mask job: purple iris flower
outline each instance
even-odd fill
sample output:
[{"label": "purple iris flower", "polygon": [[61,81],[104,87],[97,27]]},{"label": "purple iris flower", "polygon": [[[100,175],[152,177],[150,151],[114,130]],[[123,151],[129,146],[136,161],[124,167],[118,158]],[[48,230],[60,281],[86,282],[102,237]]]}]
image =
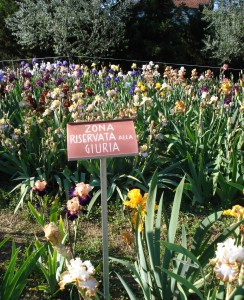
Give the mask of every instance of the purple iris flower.
[{"label": "purple iris flower", "polygon": [[107,80],[104,84],[104,87],[107,88],[108,88],[110,84]]},{"label": "purple iris flower", "polygon": [[63,83],[63,79],[60,77],[59,76],[56,80],[56,86],[58,86],[62,84]]},{"label": "purple iris flower", "polygon": [[234,85],[232,88],[232,95],[235,95],[235,92],[238,92],[240,90],[240,86],[238,85]]},{"label": "purple iris flower", "polygon": [[84,198],[83,198],[79,196],[78,197],[80,205],[83,206],[89,203],[90,199],[91,199],[90,195],[88,195]]},{"label": "purple iris flower", "polygon": [[226,97],[226,99],[224,100],[224,104],[227,105],[229,105],[230,104],[232,100],[232,96],[230,96]]},{"label": "purple iris flower", "polygon": [[43,80],[44,82],[48,82],[50,78],[50,74],[45,72],[43,75]]},{"label": "purple iris flower", "polygon": [[67,66],[68,63],[65,59],[63,62],[63,66]]},{"label": "purple iris flower", "polygon": [[120,82],[120,79],[118,77],[114,77],[114,82],[118,82],[116,83]]},{"label": "purple iris flower", "polygon": [[43,82],[39,79],[36,80],[36,85],[40,87],[41,88],[45,87],[44,86]]},{"label": "purple iris flower", "polygon": [[36,202],[34,207],[36,207],[34,208],[38,211],[39,210],[41,206],[39,202]]},{"label": "purple iris flower", "polygon": [[29,82],[28,84],[27,84],[23,86],[23,90],[31,90],[32,86]]},{"label": "purple iris flower", "polygon": [[76,196],[75,193],[75,185],[74,185],[70,187],[68,191],[68,196],[71,198]]},{"label": "purple iris flower", "polygon": [[3,74],[2,70],[0,70],[0,82],[2,82],[4,77]]},{"label": "purple iris flower", "polygon": [[34,191],[38,194],[36,195],[43,197],[46,193],[47,195],[47,189],[45,189],[41,191],[40,190],[36,190]]},{"label": "purple iris flower", "polygon": [[78,213],[76,214],[70,214],[68,211],[68,219],[71,221],[73,221],[78,218]]},{"label": "purple iris flower", "polygon": [[73,214],[71,214],[67,208],[66,208],[68,219],[71,221],[73,221],[78,218],[78,212]]},{"label": "purple iris flower", "polygon": [[98,71],[94,69],[93,68],[92,73],[93,75],[97,76],[98,75]]},{"label": "purple iris flower", "polygon": [[16,78],[14,73],[10,73],[9,76],[9,82],[13,82]]},{"label": "purple iris flower", "polygon": [[77,88],[81,88],[83,86],[81,84],[75,83],[75,85]]},{"label": "purple iris flower", "polygon": [[37,62],[37,58],[33,58],[32,60],[32,64],[35,64]]},{"label": "purple iris flower", "polygon": [[29,80],[32,76],[33,75],[29,72],[23,72],[22,75],[23,78],[28,78]]},{"label": "purple iris flower", "polygon": [[83,71],[79,70],[77,72],[77,77],[81,77],[82,76],[82,72]]},{"label": "purple iris flower", "polygon": [[200,93],[202,94],[203,92],[207,92],[208,91],[208,87],[204,86],[203,85],[200,89]]},{"label": "purple iris flower", "polygon": [[133,81],[132,86],[129,92],[131,95],[133,94],[137,83],[136,81]]},{"label": "purple iris flower", "polygon": [[139,72],[135,70],[131,72],[131,76],[136,76],[140,73]]},{"label": "purple iris flower", "polygon": [[90,202],[91,196],[89,194],[84,198],[80,196],[77,196],[76,192],[75,194],[75,185],[74,185],[70,187],[68,191],[68,196],[71,197],[69,198],[78,197],[80,205],[83,206],[87,204],[88,204],[89,200]]}]

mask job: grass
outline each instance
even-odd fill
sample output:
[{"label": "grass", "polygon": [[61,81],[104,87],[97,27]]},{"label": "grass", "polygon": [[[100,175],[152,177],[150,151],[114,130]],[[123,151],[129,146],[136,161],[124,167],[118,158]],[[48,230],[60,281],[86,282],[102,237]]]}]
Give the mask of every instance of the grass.
[{"label": "grass", "polygon": [[[0,242],[4,237],[9,236],[15,241],[17,246],[23,249],[37,238],[42,242],[45,242],[44,233],[42,229],[32,218],[26,205],[14,215],[13,211],[18,201],[18,193],[17,191],[12,194],[9,194],[13,186],[9,178],[5,178],[1,176],[0,187]],[[100,289],[102,292],[102,231],[101,208],[98,202],[89,215],[83,215],[79,220],[77,242],[75,249],[76,257],[80,257],[83,260],[90,260],[96,268],[96,278],[100,284]],[[110,201],[108,204],[108,213],[109,255],[117,258],[126,257],[135,258],[135,250],[133,240],[133,235],[130,223],[128,210],[123,210],[122,206],[117,206]],[[202,220],[218,208],[210,205],[208,207],[198,206],[193,206],[188,199],[184,199],[181,209],[177,240],[180,241],[181,235],[180,231],[183,224],[186,228],[187,234],[189,241]],[[110,265],[110,291],[113,300],[118,300],[129,299],[120,282],[113,271],[116,271],[122,274],[135,291],[138,290],[137,285],[130,273],[119,265],[114,263]],[[29,290],[37,285],[42,283],[43,279],[38,272],[30,278],[22,299],[26,300],[31,299],[39,299],[48,300],[50,298],[39,291]],[[220,222],[216,223],[212,228],[212,235],[214,239],[231,222],[231,218],[222,218]],[[0,264],[0,272],[6,268],[6,264],[10,256],[10,242],[8,242],[1,253]],[[170,199],[164,202],[169,215],[171,211],[171,201]],[[57,299],[67,299],[68,295],[65,292],[58,294]],[[143,299],[142,295],[138,294],[138,299]],[[163,229],[167,227],[163,224]],[[161,231],[166,233],[166,230]]]}]

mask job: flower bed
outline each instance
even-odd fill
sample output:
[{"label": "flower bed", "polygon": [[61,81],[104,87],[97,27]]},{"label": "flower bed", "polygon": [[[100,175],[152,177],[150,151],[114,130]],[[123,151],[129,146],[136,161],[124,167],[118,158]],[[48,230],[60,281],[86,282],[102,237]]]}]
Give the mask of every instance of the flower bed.
[{"label": "flower bed", "polygon": [[[218,250],[214,269],[218,279],[230,283],[241,278],[242,251],[234,243],[243,246],[241,241],[243,215],[242,207],[238,208],[241,216],[233,227],[225,232],[211,245],[207,239],[198,252],[194,247],[200,242],[197,232],[192,247],[188,251],[184,232],[180,249],[175,243],[176,226],[182,197],[193,204],[225,208],[240,204],[243,200],[243,112],[244,108],[243,95],[243,76],[236,81],[232,77],[226,78],[223,69],[217,78],[209,69],[199,75],[196,69],[190,71],[190,76],[186,76],[184,66],[177,70],[167,65],[161,69],[152,62],[140,67],[133,63],[129,72],[123,71],[119,65],[99,66],[93,63],[91,66],[70,64],[66,61],[53,63],[33,61],[32,65],[22,62],[17,69],[6,68],[0,71],[0,171],[9,175],[18,182],[14,190],[20,190],[20,196],[15,211],[27,204],[37,222],[43,227],[49,223],[57,226],[58,246],[51,241],[47,246],[37,243],[31,257],[32,261],[24,262],[31,272],[32,266],[47,250],[50,256],[39,266],[50,285],[45,291],[50,294],[55,294],[60,279],[62,290],[69,283],[78,282],[78,289],[83,296],[92,297],[97,291],[98,282],[93,278],[94,270],[81,278],[76,269],[80,267],[84,273],[88,263],[82,261],[73,255],[69,257],[64,246],[67,242],[66,237],[70,237],[70,225],[77,229],[76,223],[82,211],[90,212],[100,195],[100,183],[99,164],[97,160],[82,160],[74,163],[67,160],[66,137],[66,125],[70,122],[79,122],[124,119],[133,119],[139,146],[139,155],[134,157],[124,157],[107,159],[108,182],[108,199],[120,207],[128,206],[133,209],[132,230],[135,234],[137,261],[136,269],[124,261],[120,262],[131,270],[135,277],[145,299],[156,297],[166,297],[168,284],[176,289],[168,297],[188,297],[192,292],[202,299],[207,295],[213,297],[216,290],[209,288],[210,293],[203,287],[207,278],[201,271],[208,266],[208,260],[214,257],[214,247],[219,243],[218,249],[229,246],[238,253],[228,266]],[[162,202],[156,195],[156,190],[166,192],[169,198],[176,195],[171,217],[164,220],[170,234],[163,244],[164,250],[154,244],[154,239],[159,240],[163,209]],[[207,234],[207,230],[222,214],[215,214],[203,221],[206,231],[200,228],[200,234]],[[226,244],[221,244],[232,231],[236,232],[236,240],[227,240]],[[165,251],[163,267],[161,271],[157,271],[161,264],[160,254]],[[129,295],[132,295],[129,288],[118,274]],[[232,292],[228,284],[227,293],[239,293],[239,287]],[[64,265],[66,260],[68,271],[61,275]],[[152,277],[144,278],[149,270],[153,270]],[[151,240],[149,231],[155,230],[155,237]],[[132,237],[126,233],[125,238],[129,241]],[[51,288],[51,280],[55,280],[55,285]],[[93,285],[89,291],[89,279]],[[194,264],[196,270],[188,269]],[[153,229],[153,219],[157,220]],[[48,273],[44,271],[48,264]],[[130,201],[126,201],[128,195]]]}]

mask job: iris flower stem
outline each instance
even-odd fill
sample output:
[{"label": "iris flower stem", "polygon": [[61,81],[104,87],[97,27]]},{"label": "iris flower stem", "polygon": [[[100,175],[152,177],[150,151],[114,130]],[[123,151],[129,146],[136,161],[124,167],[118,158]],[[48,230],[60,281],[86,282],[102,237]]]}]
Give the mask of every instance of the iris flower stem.
[{"label": "iris flower stem", "polygon": [[80,300],[84,299],[80,293],[78,289],[78,284],[77,287],[79,299]]},{"label": "iris flower stem", "polygon": [[240,286],[244,284],[244,262],[242,262],[240,269],[239,278],[238,279],[238,283]]},{"label": "iris flower stem", "polygon": [[69,221],[67,212],[66,214],[66,218],[68,229],[69,238],[69,242],[71,254],[73,259],[75,258],[74,255],[73,247],[71,239],[71,233]]},{"label": "iris flower stem", "polygon": [[226,296],[225,300],[229,300],[230,294],[231,294],[231,290],[232,288],[230,283],[228,282],[227,281],[226,292]]}]

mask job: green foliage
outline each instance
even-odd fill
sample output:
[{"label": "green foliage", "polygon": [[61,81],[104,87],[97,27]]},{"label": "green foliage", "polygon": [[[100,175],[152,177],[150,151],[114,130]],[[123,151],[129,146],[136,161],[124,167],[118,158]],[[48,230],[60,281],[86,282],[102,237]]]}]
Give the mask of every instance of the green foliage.
[{"label": "green foliage", "polygon": [[243,23],[244,5],[244,0],[236,1],[225,0],[221,0],[216,2],[215,9],[209,8],[205,8],[203,11],[203,18],[208,24],[206,28],[206,35],[204,41],[205,45],[204,50],[214,58],[216,58],[220,63],[229,62],[236,62],[243,63],[243,54],[244,50],[243,41],[244,35],[243,37],[244,27]]},{"label": "green foliage", "polygon": [[230,171],[224,177],[220,169],[221,169],[220,165],[223,158],[222,159],[219,155],[217,159],[216,169],[216,173],[214,173],[214,183],[216,187],[216,193],[222,202],[223,206],[228,207],[231,203],[235,203],[238,198],[240,193],[243,191],[244,183],[244,177],[242,169],[243,164],[242,157],[237,160],[236,152],[232,152],[229,158],[225,163],[227,166],[231,165],[231,168],[225,168]]},{"label": "green foliage", "polygon": [[[48,296],[53,296],[58,293],[59,289],[58,283],[60,278],[60,274],[62,273],[64,266],[65,261],[65,257],[61,254],[55,248],[48,244],[47,247],[47,251],[43,253],[39,260],[38,259],[37,268],[39,268],[45,279],[45,283],[39,284],[35,289],[40,291],[44,291]],[[40,211],[37,211],[29,201],[28,204],[29,208],[33,216],[42,228],[47,224],[51,222],[58,223],[58,227],[60,232],[62,236],[62,242],[65,243],[67,236],[65,225],[61,216],[58,221],[58,213],[57,215],[58,207],[58,202],[56,201],[51,204],[51,208],[49,212],[44,210],[48,208],[44,205],[41,206]],[[43,247],[41,242],[37,239],[34,245],[37,250],[41,249]]]},{"label": "green foliage", "polygon": [[[35,250],[25,258],[25,257],[19,261],[18,257],[20,250],[19,248],[16,248],[14,241],[12,244],[12,248],[10,261],[6,271],[5,272],[3,279],[0,285],[0,293],[1,299],[12,300],[18,300],[20,297],[23,290],[27,284],[29,276],[36,266],[38,260],[45,250],[45,246],[40,247],[38,250]],[[7,242],[7,238],[0,243],[0,248]],[[29,253],[29,248],[27,248],[25,253]]]},{"label": "green foliage", "polygon": [[[65,259],[64,257],[49,245],[48,246],[48,251],[42,255],[42,256],[39,260],[37,266],[40,270],[44,276],[45,280],[45,283],[36,287],[36,289],[40,291],[44,291],[47,295],[52,296],[54,296],[59,291],[59,287],[58,283],[60,278],[60,274],[62,273],[64,267]],[[41,246],[41,244],[38,240],[35,244],[38,250]]]},{"label": "green foliage", "polygon": [[[154,59],[162,55],[162,43],[166,43],[166,37],[169,32],[169,30],[172,26],[170,19],[173,13],[169,11],[174,7],[170,1],[161,1],[155,0],[153,1],[137,1],[132,9],[132,16],[128,25],[127,25],[129,30],[127,32],[132,50],[132,57],[139,57],[143,54],[143,59]],[[157,43],[154,42],[157,40]]]},{"label": "green foliage", "polygon": [[85,1],[77,1],[69,0],[63,1],[59,0],[47,1],[42,0],[34,1],[26,0],[20,2],[18,11],[7,20],[7,26],[16,37],[19,43],[27,49],[33,49],[39,47],[42,49],[48,49],[57,54],[69,56],[76,55],[111,55],[112,51],[122,44],[124,32],[124,20],[127,9],[131,1],[103,1],[99,0]]},{"label": "green foliage", "polygon": [[[8,69],[7,76],[2,80],[4,101],[0,101],[1,138],[0,155],[0,171],[9,174],[17,183],[13,191],[20,190],[19,202],[16,208],[22,207],[25,199],[33,201],[32,187],[37,179],[46,180],[48,184],[48,191],[50,198],[58,195],[61,203],[69,198],[68,192],[71,186],[84,180],[94,187],[94,197],[90,203],[89,210],[99,197],[100,179],[100,171],[99,160],[83,160],[76,162],[67,160],[66,129],[67,123],[81,121],[108,120],[122,118],[133,118],[140,152],[138,156],[133,157],[107,158],[108,199],[114,199],[117,204],[123,201],[129,189],[134,186],[146,191],[153,172],[158,169],[158,187],[170,190],[175,188],[182,177],[186,174],[185,192],[195,203],[208,204],[215,198],[221,198],[223,205],[238,202],[243,181],[243,133],[241,129],[243,125],[242,103],[243,89],[230,78],[225,84],[221,79],[207,76],[185,78],[185,70],[175,70],[168,66],[162,75],[158,66],[151,63],[143,67],[142,73],[138,69],[119,76],[119,66],[113,66],[116,70],[95,66],[90,69],[85,65],[78,65],[80,74],[74,69],[74,65],[67,66],[67,62],[58,62],[54,65],[43,63],[33,69],[29,66],[23,67],[23,71],[19,73]],[[26,88],[26,73],[30,78],[30,87]],[[8,78],[15,73],[17,78],[9,83]],[[176,106],[180,103],[184,109],[180,112]],[[40,80],[44,87],[37,85]],[[57,85],[57,79],[63,82]],[[7,90],[8,83],[12,89]],[[79,80],[79,87],[75,86]],[[48,74],[49,79],[44,81]],[[52,68],[52,73],[47,69]]]},{"label": "green foliage", "polygon": [[[135,232],[136,238],[136,260],[112,258],[110,259],[121,264],[131,271],[143,294],[143,299],[188,299],[192,294],[200,299],[207,299],[208,295],[214,293],[214,289],[211,285],[212,272],[207,269],[210,259],[214,257],[214,254],[217,243],[223,242],[230,234],[234,233],[244,220],[241,221],[224,230],[216,239],[211,240],[211,236],[208,231],[221,216],[223,212],[217,212],[204,219],[196,230],[192,241],[187,241],[187,233],[184,225],[182,228],[182,237],[180,243],[176,241],[176,234],[178,227],[179,214],[184,183],[184,177],[176,190],[171,215],[169,219],[164,209],[162,195],[159,201],[158,211],[155,215],[155,204],[158,198],[157,195],[156,175],[155,173],[150,184],[149,196],[147,202],[147,210],[145,218],[145,226],[144,231],[140,232],[137,221],[137,227]],[[126,281],[118,274],[120,280],[129,295],[130,299],[136,299],[136,297]],[[167,230],[166,241],[161,241],[162,219],[162,213],[164,217]],[[243,291],[243,287],[239,286],[239,292],[235,291],[236,295]]]},{"label": "green foliage", "polygon": [[5,25],[5,20],[10,16],[16,12],[17,8],[16,1],[10,0],[1,0],[0,3],[0,54],[1,60],[4,59],[10,59],[16,56],[20,55],[21,51],[17,45],[16,41],[15,41],[11,35],[11,31],[7,29]]},{"label": "green foliage", "polygon": [[[243,123],[242,114],[238,115],[238,110],[233,109],[232,117],[225,118],[225,110],[219,109],[217,118],[212,109],[191,106],[183,116],[179,116],[175,122],[172,122],[173,130],[166,134],[164,138],[167,142],[167,153],[175,164],[178,162],[179,166],[186,175],[187,181],[185,185],[186,192],[190,191],[189,198],[193,193],[193,202],[202,203],[207,203],[217,194],[222,200],[223,205],[228,206],[239,198],[239,191],[243,185],[243,159],[241,149],[243,142],[243,136],[239,125]],[[228,185],[229,182],[233,182],[232,186]],[[226,181],[226,187],[223,186]]]},{"label": "green foliage", "polygon": [[[176,8],[171,0],[150,0],[131,1],[127,0],[117,1],[108,0],[104,1],[98,0],[87,1],[61,0],[54,0],[50,1],[40,0],[33,1],[29,0],[20,1],[18,5],[14,1],[1,0],[0,5],[1,28],[0,33],[0,50],[1,58],[9,59],[19,57],[35,56],[42,57],[54,54],[71,57],[76,56],[99,56],[107,57],[112,55],[130,59],[169,61],[176,63],[183,63],[206,64],[211,56],[214,63],[220,63],[227,61],[240,64],[242,60],[243,46],[243,0],[237,1],[217,0],[213,2],[218,4],[218,9],[213,9],[209,6],[204,9],[203,15],[201,9],[192,9],[183,5]],[[16,45],[17,41],[20,46]]]},{"label": "green foliage", "polygon": [[202,54],[199,50],[202,46],[201,38],[203,37],[203,25],[201,19],[201,14],[199,10],[194,10],[184,6],[175,7],[173,1],[169,0],[140,0],[142,1],[137,1],[131,9],[131,16],[127,24],[127,29],[126,33],[128,38],[128,56],[132,59],[136,57],[142,60],[150,60],[182,63],[184,61],[198,63],[202,63],[203,59]]}]

